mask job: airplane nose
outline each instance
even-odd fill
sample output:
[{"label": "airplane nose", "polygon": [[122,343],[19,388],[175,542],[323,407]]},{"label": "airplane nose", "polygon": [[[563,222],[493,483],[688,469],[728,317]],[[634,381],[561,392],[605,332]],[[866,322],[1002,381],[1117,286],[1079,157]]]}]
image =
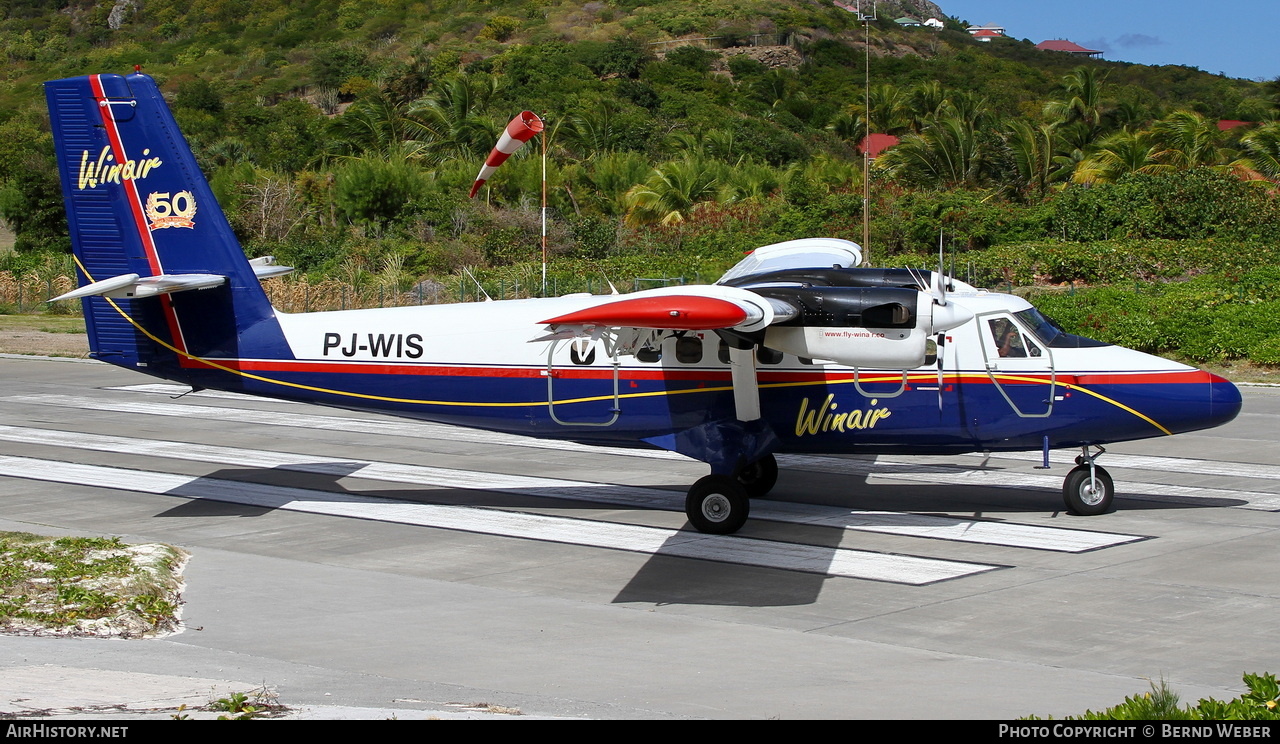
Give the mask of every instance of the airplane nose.
[{"label": "airplane nose", "polygon": [[1207,426],[1218,426],[1229,422],[1237,416],[1242,406],[1242,397],[1239,390],[1234,384],[1222,377],[1214,374],[1209,374],[1209,384],[1210,388],[1209,413],[1212,422]]}]

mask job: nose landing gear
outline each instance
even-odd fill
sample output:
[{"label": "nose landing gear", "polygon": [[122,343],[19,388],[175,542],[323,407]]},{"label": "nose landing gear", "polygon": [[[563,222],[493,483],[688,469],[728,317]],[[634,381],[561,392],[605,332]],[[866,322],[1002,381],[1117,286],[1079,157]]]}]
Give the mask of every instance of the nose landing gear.
[{"label": "nose landing gear", "polygon": [[1077,466],[1070,471],[1064,481],[1063,492],[1064,502],[1068,511],[1073,514],[1083,516],[1092,516],[1109,512],[1113,509],[1114,487],[1113,480],[1107,471],[1096,464],[1096,459],[1106,452],[1102,447],[1097,447],[1097,452],[1091,453],[1086,445],[1082,450],[1082,454],[1076,458]]}]

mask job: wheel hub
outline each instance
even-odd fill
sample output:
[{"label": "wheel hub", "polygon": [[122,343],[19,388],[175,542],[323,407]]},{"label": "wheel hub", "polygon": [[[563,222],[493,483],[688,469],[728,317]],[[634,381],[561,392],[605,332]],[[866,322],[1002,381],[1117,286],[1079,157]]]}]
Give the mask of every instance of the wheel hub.
[{"label": "wheel hub", "polygon": [[704,517],[710,521],[719,523],[727,519],[731,511],[731,505],[729,501],[725,496],[718,494],[712,494],[703,499],[701,510]]},{"label": "wheel hub", "polygon": [[1095,506],[1102,501],[1104,494],[1104,489],[1100,487],[1096,478],[1090,478],[1082,483],[1079,490],[1081,501],[1090,506]]}]

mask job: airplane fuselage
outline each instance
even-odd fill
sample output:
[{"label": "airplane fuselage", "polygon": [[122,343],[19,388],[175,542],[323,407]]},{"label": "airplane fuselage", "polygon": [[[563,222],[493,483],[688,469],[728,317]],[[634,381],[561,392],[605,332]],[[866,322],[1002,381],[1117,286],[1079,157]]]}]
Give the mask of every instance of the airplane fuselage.
[{"label": "airplane fuselage", "polygon": [[[292,358],[260,359],[206,356],[204,364],[175,355],[150,361],[141,371],[198,385],[528,435],[619,446],[645,446],[645,440],[734,416],[734,402],[726,344],[712,331],[662,335],[650,354],[612,356],[603,342],[531,341],[541,334],[538,319],[575,310],[600,298],[572,297],[276,315]],[[778,452],[933,454],[955,452],[1042,449],[1081,446],[1160,436],[1219,425],[1239,412],[1239,393],[1228,381],[1190,367],[1117,346],[1053,347],[1016,315],[1032,307],[1018,297],[975,291],[951,297],[976,313],[972,321],[946,332],[940,361],[905,372],[865,369],[762,350],[756,358],[762,416],[779,439]],[[1021,355],[1001,356],[991,329],[994,323],[1012,323],[1023,335]]]}]

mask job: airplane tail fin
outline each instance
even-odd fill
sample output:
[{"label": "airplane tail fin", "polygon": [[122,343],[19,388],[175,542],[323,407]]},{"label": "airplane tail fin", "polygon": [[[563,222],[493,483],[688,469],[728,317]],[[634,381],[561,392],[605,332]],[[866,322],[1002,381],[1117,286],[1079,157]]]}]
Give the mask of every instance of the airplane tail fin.
[{"label": "airplane tail fin", "polygon": [[82,285],[62,299],[82,299],[93,356],[121,366],[142,368],[158,375],[185,378],[192,369],[209,368],[204,359],[293,358],[258,276],[281,272],[250,262],[245,256],[153,78],[139,73],[130,75],[91,75],[47,82],[45,86],[70,233]]}]

